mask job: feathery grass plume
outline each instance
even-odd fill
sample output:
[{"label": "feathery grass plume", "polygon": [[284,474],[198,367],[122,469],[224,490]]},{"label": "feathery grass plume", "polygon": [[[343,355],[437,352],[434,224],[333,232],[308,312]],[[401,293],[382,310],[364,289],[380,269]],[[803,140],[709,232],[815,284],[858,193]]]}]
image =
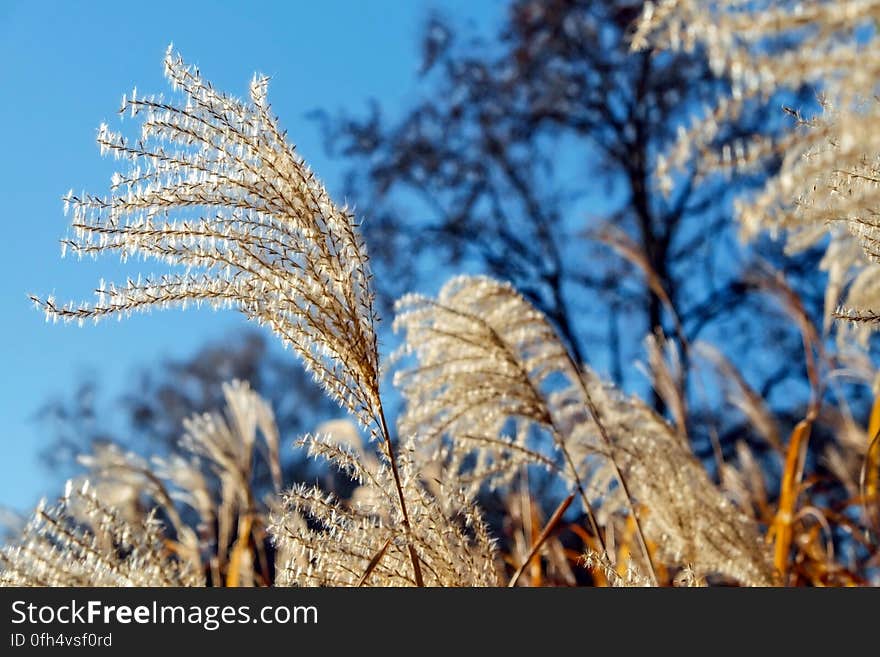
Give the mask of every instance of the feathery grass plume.
[{"label": "feathery grass plume", "polygon": [[[508,286],[488,278],[463,276],[454,278],[444,286],[436,300],[417,295],[404,296],[398,303],[394,328],[406,331],[406,342],[397,356],[413,352],[418,358],[418,367],[396,372],[395,381],[409,404],[400,421],[401,431],[442,447],[441,436],[455,436],[455,449],[444,453],[450,461],[448,470],[458,477],[469,477],[476,489],[485,482],[500,487],[516,475],[518,465],[535,462],[566,477],[580,494],[597,539],[602,539],[577,466],[548,406],[545,393],[553,378],[571,367],[571,357],[544,316]],[[549,454],[533,443],[532,426],[544,428],[553,438],[553,449]],[[474,453],[478,458],[468,473],[465,464]],[[517,424],[513,437],[505,431],[512,420]]]},{"label": "feathery grass plume", "polygon": [[[768,585],[774,583],[774,575],[756,524],[744,514],[712,483],[703,467],[671,426],[641,400],[627,396],[586,369],[583,376],[585,386],[590,390],[612,443],[611,453],[625,477],[633,496],[645,509],[645,531],[648,538],[656,543],[660,556],[671,563],[690,567],[698,576],[721,575],[746,585]],[[601,450],[593,423],[575,419],[572,423],[572,441],[597,451]],[[614,473],[600,470],[593,475],[597,487],[603,480],[606,491],[614,484]],[[580,386],[572,386],[571,397],[578,393]],[[609,502],[615,502],[612,489]]]},{"label": "feathery grass plume", "polygon": [[[395,326],[406,331],[405,351],[418,357],[415,366],[398,372],[395,377],[408,403],[401,421],[402,430],[435,444],[437,458],[445,458],[450,471],[483,478],[489,485],[506,485],[514,473],[503,470],[526,463],[541,465],[564,478],[583,495],[585,506],[601,502],[605,514],[627,509],[640,527],[637,505],[647,517],[644,533],[655,541],[664,558],[680,564],[690,564],[701,575],[717,573],[747,584],[769,584],[773,578],[757,529],[715,487],[676,431],[639,400],[627,398],[585,369],[575,365],[547,320],[508,285],[483,277],[457,277],[445,285],[436,300],[412,295],[401,300]],[[552,441],[542,440],[530,427],[548,432]],[[506,432],[512,425],[518,428],[512,437]],[[643,553],[650,555],[643,536]]]},{"label": "feathery grass plume", "polygon": [[0,550],[0,585],[7,586],[204,586],[204,581],[201,571],[188,562],[179,560],[166,546],[163,527],[150,513],[135,521],[125,520],[85,483],[75,490],[69,482],[63,499],[53,506],[40,505],[19,539]]},{"label": "feathery grass plume", "polygon": [[[268,558],[264,549],[267,520],[265,510],[255,496],[253,482],[256,455],[262,451],[270,472],[275,492],[279,492],[282,486],[278,431],[271,408],[248,384],[236,380],[223,386],[226,405],[224,414],[216,412],[194,416],[184,421],[185,432],[180,444],[195,456],[207,461],[220,486],[219,500],[208,505],[203,521],[216,525],[215,548],[212,558],[215,568],[226,573],[226,584],[237,585],[254,581],[256,572],[268,577]],[[176,467],[161,462],[164,471],[182,484],[193,478],[179,462]],[[251,544],[255,547],[254,553],[261,563],[253,564],[252,551],[244,548]],[[194,497],[190,503],[198,505],[199,501]],[[243,560],[247,561],[247,568],[243,567]],[[262,446],[256,439],[262,437]]]},{"label": "feathery grass plume", "polygon": [[423,566],[424,584],[430,586],[496,586],[500,584],[496,563],[495,545],[476,506],[460,490],[443,485],[432,495],[418,476],[412,453],[415,447],[410,440],[404,443],[399,455],[399,470],[411,517],[409,538],[396,518],[400,514],[395,491],[395,479],[386,458],[381,464],[363,456],[352,447],[339,444],[327,436],[306,436],[301,442],[313,457],[325,459],[359,484],[348,505],[316,486],[297,485],[285,494],[282,508],[274,517],[271,529],[279,556],[277,582],[281,585],[310,586],[411,586],[417,584],[408,565],[407,541],[414,543]]},{"label": "feathery grass plume", "polygon": [[[173,482],[162,476],[162,459],[155,458],[152,465],[134,452],[123,452],[118,445],[111,443],[98,443],[93,446],[91,453],[78,456],[77,461],[87,468],[87,475],[74,481],[89,487],[101,501],[128,522],[139,522],[148,513],[160,513],[165,521],[165,533],[168,541],[174,543],[174,550],[180,558],[189,561],[197,567],[201,566],[201,542],[194,528],[184,522],[177,503],[180,493],[173,486]],[[200,483],[207,490],[207,484],[194,464],[189,463],[188,467],[199,475]],[[193,494],[187,489],[186,494]]]},{"label": "feathery grass plume", "polygon": [[[778,172],[769,179],[760,193],[737,204],[744,236],[751,237],[766,229],[775,235],[786,230],[788,248],[794,252],[814,244],[830,232],[832,237],[822,265],[829,273],[825,313],[876,325],[880,303],[880,223],[876,212],[880,199],[880,104],[876,97],[876,81],[880,72],[880,42],[877,29],[880,7],[878,0],[762,0],[746,3],[735,0],[665,0],[647,3],[632,44],[638,48],[652,46],[675,49],[704,48],[715,72],[730,80],[730,94],[719,99],[707,113],[679,132],[679,139],[660,164],[660,177],[668,176],[694,153],[701,154],[701,169],[706,174],[731,168],[756,169],[777,158],[782,161]],[[751,102],[764,102],[779,90],[796,90],[810,85],[819,91],[819,108],[804,115],[801,110],[785,108],[793,118],[793,128],[778,139],[756,138],[720,143],[718,129],[725,119],[738,115]],[[849,283],[853,284],[845,300],[851,308],[836,311],[843,291]],[[866,329],[856,333],[865,340]]]},{"label": "feathery grass plume", "polygon": [[685,367],[678,349],[676,343],[666,337],[661,330],[655,334],[646,336],[644,342],[648,362],[640,366],[650,380],[653,388],[670,411],[677,431],[681,436],[683,441],[687,441],[687,403],[685,387]]},{"label": "feathery grass plume", "polygon": [[719,467],[720,487],[735,504],[740,509],[759,522],[768,525],[772,522],[773,514],[768,500],[767,487],[760,462],[749,445],[744,440],[738,440],[735,446],[736,463],[720,462]]},{"label": "feathery grass plume", "polygon": [[[379,392],[379,361],[375,324],[377,320],[367,254],[352,214],[336,205],[281,131],[267,101],[267,77],[254,76],[248,103],[218,91],[169,48],[165,60],[165,74],[177,94],[174,99],[133,94],[123,97],[120,112],[141,118],[140,138],[130,139],[102,124],[97,139],[102,152],[128,162],[128,170],[114,174],[109,196],[68,194],[64,204],[73,208],[72,235],[63,242],[64,249],[82,256],[115,251],[124,262],[132,257],[157,260],[183,270],[117,284],[99,285],[96,303],[59,305],[53,298],[33,299],[49,319],[82,322],[172,306],[209,305],[215,309],[234,307],[259,324],[269,326],[287,346],[292,347],[325,390],[383,442],[393,471],[397,469]],[[402,523],[409,524],[405,501],[398,481]],[[418,558],[411,555],[416,578],[420,578]]]},{"label": "feathery grass plume", "polygon": [[592,550],[588,550],[583,557],[583,561],[587,568],[593,571],[599,571],[611,587],[629,588],[638,587],[652,587],[651,581],[644,576],[632,562],[628,562],[624,567],[618,567],[613,563],[602,553]]},{"label": "feathery grass plume", "polygon": [[[399,300],[395,328],[407,331],[403,351],[417,355],[418,367],[397,372],[395,379],[409,405],[401,420],[401,430],[438,446],[437,456],[447,461],[447,469],[455,478],[470,477],[475,489],[485,482],[496,487],[508,482],[522,463],[536,463],[562,476],[579,493],[595,537],[605,552],[604,540],[582,479],[582,465],[548,403],[547,395],[565,374],[577,376],[578,367],[545,317],[508,285],[485,277],[459,276],[446,283],[436,300],[413,294]],[[534,426],[545,430],[552,439],[550,453],[534,440]],[[617,479],[638,525],[638,517],[627,492],[622,474]],[[452,449],[443,449],[442,436],[452,436]],[[518,427],[511,437],[504,430],[513,421]],[[649,551],[639,528],[645,558],[650,562]],[[476,466],[467,464],[476,454]]]},{"label": "feathery grass plume", "polygon": [[96,303],[59,305],[54,299],[34,299],[50,319],[83,322],[173,306],[203,305],[237,308],[252,320],[268,326],[301,356],[308,368],[333,397],[357,416],[366,427],[374,423],[378,402],[378,368],[373,301],[366,252],[351,213],[333,204],[325,189],[287,141],[267,103],[267,77],[254,76],[248,103],[217,91],[169,48],[165,61],[165,73],[176,93],[174,98],[131,95],[123,98],[121,110],[141,119],[140,137],[130,139],[102,124],[97,139],[102,152],[129,163],[126,171],[114,174],[109,196],[68,194],[64,204],[73,208],[72,235],[63,241],[66,251],[82,256],[116,252],[123,261],[138,256],[181,268],[181,272],[99,286]]},{"label": "feathery grass plume", "polygon": [[269,584],[271,571],[267,547],[267,507],[254,491],[254,471],[259,453],[263,455],[277,492],[281,489],[281,469],[278,451],[278,431],[269,405],[244,382],[233,381],[223,386],[226,405],[223,411],[196,415],[186,420],[180,444],[185,453],[169,456],[155,456],[149,461],[131,452],[124,452],[113,444],[96,444],[91,453],[79,457],[78,461],[88,469],[84,479],[99,499],[126,522],[137,523],[152,513],[163,519],[165,544],[182,560],[211,575],[211,585]]},{"label": "feathery grass plume", "polygon": [[258,431],[265,441],[267,459],[276,493],[281,489],[281,470],[278,452],[278,432],[271,409],[246,383],[236,381],[223,387],[226,404],[226,416],[217,412],[197,415],[184,421],[185,432],[180,444],[195,456],[206,459],[220,484],[220,501],[214,514],[218,529],[217,544],[223,546],[228,545],[232,536],[241,535],[241,531],[236,532],[234,526],[237,522],[240,530],[243,523],[253,524],[258,503],[254,496],[252,483]]},{"label": "feathery grass plume", "polygon": [[[776,171],[757,194],[738,200],[737,209],[744,237],[750,238],[765,230],[775,237],[784,232],[787,251],[794,252],[826,241],[827,245],[820,267],[828,273],[823,331],[812,328],[785,285],[772,286],[803,332],[808,375],[813,392],[805,429],[818,417],[827,383],[838,398],[842,420],[835,433],[838,440],[826,449],[825,461],[845,487],[852,492],[869,464],[878,462],[871,432],[856,428],[825,369],[837,366],[822,354],[823,338],[832,330],[832,318],[850,320],[835,325],[840,360],[856,349],[867,350],[869,334],[880,326],[880,223],[876,209],[880,203],[880,110],[876,85],[880,68],[880,0],[762,0],[747,3],[736,0],[664,0],[646,3],[633,43],[635,48],[704,49],[716,74],[729,81],[729,92],[680,132],[676,142],[659,164],[658,176],[666,179],[697,153],[702,176],[733,169],[760,171],[769,163]],[[839,510],[812,494],[813,505],[798,505],[802,460],[789,449],[780,509],[772,531],[777,539],[776,563],[798,580],[825,584],[858,576],[845,570],[815,537],[829,517],[840,519]],[[816,90],[819,102],[805,108],[782,108],[791,118],[791,128],[778,138],[723,139],[718,127],[750,106],[806,89]],[[866,527],[842,519],[856,543],[870,533]],[[855,442],[861,433],[863,442],[848,456],[847,442]],[[807,430],[792,435],[805,441]],[[868,540],[864,545],[870,553],[874,548]]]}]

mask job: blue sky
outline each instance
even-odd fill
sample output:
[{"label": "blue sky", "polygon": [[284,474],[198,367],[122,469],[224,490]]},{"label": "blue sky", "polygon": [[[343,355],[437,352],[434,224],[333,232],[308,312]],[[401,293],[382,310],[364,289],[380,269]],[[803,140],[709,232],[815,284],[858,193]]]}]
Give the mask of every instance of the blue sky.
[{"label": "blue sky", "polygon": [[72,390],[85,375],[94,374],[109,390],[142,365],[164,358],[187,354],[200,344],[244,325],[244,319],[235,313],[169,311],[81,328],[47,324],[27,300],[27,293],[54,294],[60,300],[89,298],[100,277],[116,280],[132,272],[108,257],[93,261],[61,260],[58,241],[67,231],[60,198],[69,189],[105,192],[115,163],[101,158],[93,140],[97,126],[103,121],[116,126],[119,100],[135,86],[145,93],[166,90],[160,62],[169,42],[220,88],[243,95],[254,70],[271,75],[270,100],[292,138],[331,190],[338,184],[343,163],[329,159],[323,152],[318,126],[306,117],[311,110],[363,109],[370,98],[380,98],[386,108],[404,107],[416,92],[420,28],[433,7],[479,30],[488,30],[500,19],[501,3],[459,0],[413,1],[397,0],[297,2],[107,2],[56,3],[3,0],[0,4],[0,122],[3,132],[0,168],[3,231],[0,277],[3,305],[0,339],[3,345],[3,375],[0,379],[0,505],[25,509],[58,486],[38,463],[37,452],[47,443],[32,415],[46,399]]}]

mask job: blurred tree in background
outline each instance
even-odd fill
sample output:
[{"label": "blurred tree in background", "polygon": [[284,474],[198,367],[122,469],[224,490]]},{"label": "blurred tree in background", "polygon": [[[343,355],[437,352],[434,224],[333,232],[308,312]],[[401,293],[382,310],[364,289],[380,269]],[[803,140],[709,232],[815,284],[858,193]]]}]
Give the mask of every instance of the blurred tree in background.
[{"label": "blurred tree in background", "polygon": [[[436,14],[430,19],[422,39],[422,98],[400,116],[375,104],[366,116],[323,116],[330,148],[349,160],[348,197],[356,201],[374,257],[379,259],[377,281],[389,299],[414,288],[435,287],[439,268],[472,269],[509,281],[552,320],[577,356],[626,387],[644,393],[649,381],[632,364],[643,359],[645,335],[668,335],[682,360],[681,377],[697,439],[712,427],[740,436],[744,426],[717,399],[689,381],[689,344],[701,339],[720,345],[746,367],[744,374],[756,391],[794,422],[801,417],[808,392],[799,333],[756,271],[778,269],[801,296],[808,317],[821,317],[822,289],[816,271],[820,250],[808,251],[796,258],[782,257],[780,247],[766,240],[746,247],[738,242],[731,198],[760,184],[768,171],[730,177],[699,175],[695,160],[674,178],[672,189],[662,189],[655,174],[658,159],[693,112],[724,91],[727,82],[714,76],[703,54],[633,52],[630,47],[631,29],[644,4],[630,0],[520,0],[510,4],[507,20],[494,39],[477,39]],[[782,128],[781,102],[807,102],[811,97],[807,88],[795,98],[772,98],[720,127],[715,141],[720,145]],[[654,407],[665,411],[662,395],[654,391]]]}]

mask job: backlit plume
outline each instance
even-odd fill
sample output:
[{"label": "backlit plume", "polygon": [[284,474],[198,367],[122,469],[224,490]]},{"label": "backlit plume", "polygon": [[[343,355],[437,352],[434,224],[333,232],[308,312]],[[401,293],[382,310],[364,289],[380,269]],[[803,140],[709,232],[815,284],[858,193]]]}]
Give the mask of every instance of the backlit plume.
[{"label": "backlit plume", "polygon": [[82,322],[170,307],[202,306],[238,309],[249,318],[272,329],[285,344],[293,348],[328,392],[368,426],[373,422],[378,401],[378,367],[372,290],[366,252],[351,214],[333,203],[322,185],[286,139],[267,103],[267,77],[253,77],[248,103],[217,91],[170,49],[165,57],[165,74],[175,92],[171,98],[133,94],[123,97],[120,113],[140,120],[140,134],[128,137],[102,124],[96,137],[101,150],[127,165],[113,176],[109,195],[68,194],[64,202],[72,211],[72,235],[62,243],[66,251],[82,256],[116,252],[122,261],[132,259],[157,261],[170,269],[159,275],[142,275],[118,284],[100,282],[94,303],[60,304],[52,298],[34,299],[49,319]]}]

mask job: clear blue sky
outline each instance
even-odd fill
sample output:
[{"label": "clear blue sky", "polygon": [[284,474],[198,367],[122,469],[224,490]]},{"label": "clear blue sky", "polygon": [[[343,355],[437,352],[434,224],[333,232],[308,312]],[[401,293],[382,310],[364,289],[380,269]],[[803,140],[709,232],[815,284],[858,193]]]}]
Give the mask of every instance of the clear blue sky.
[{"label": "clear blue sky", "polygon": [[380,98],[387,109],[402,106],[414,95],[419,56],[418,34],[431,8],[437,8],[460,22],[486,31],[500,18],[502,3],[463,0],[409,1],[404,0],[249,2],[44,2],[0,0],[0,122],[3,132],[0,168],[3,232],[0,265],[3,317],[0,323],[3,357],[0,385],[0,505],[26,510],[44,493],[58,489],[35,458],[46,442],[32,416],[44,400],[73,389],[84,374],[95,374],[110,389],[141,365],[170,356],[186,354],[208,339],[218,338],[245,323],[236,313],[170,311],[82,328],[47,324],[27,300],[27,293],[55,294],[58,299],[88,299],[99,277],[115,280],[130,272],[109,257],[94,261],[61,260],[58,241],[67,231],[60,198],[69,189],[105,192],[114,163],[101,158],[94,143],[95,130],[103,120],[114,126],[121,96],[135,86],[143,92],[166,91],[160,60],[170,42],[220,88],[243,95],[254,70],[271,75],[270,101],[302,152],[331,189],[338,184],[342,163],[329,160],[323,152],[318,126],[305,117],[310,110],[363,109],[370,98]]}]

